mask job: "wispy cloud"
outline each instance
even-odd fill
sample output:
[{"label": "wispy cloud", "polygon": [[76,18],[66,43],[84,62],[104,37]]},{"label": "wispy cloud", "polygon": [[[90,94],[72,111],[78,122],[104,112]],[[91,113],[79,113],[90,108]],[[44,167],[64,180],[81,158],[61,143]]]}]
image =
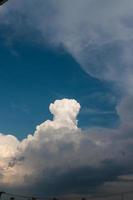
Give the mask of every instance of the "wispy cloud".
[{"label": "wispy cloud", "polygon": [[120,86],[122,90],[132,93],[132,60],[133,33],[132,18],[132,14],[133,4],[131,0],[126,1],[122,0],[112,1],[105,1],[79,0],[65,1],[67,0],[55,1],[50,0],[45,2],[41,0],[39,2],[36,0],[25,2],[21,0],[10,0],[0,11],[0,20],[1,26],[10,29],[10,36],[7,31],[6,37],[11,39],[12,38],[16,39],[19,37],[26,37],[32,38],[36,31],[37,35],[36,40],[41,40],[49,43],[53,46],[62,44],[73,56],[81,65],[84,70],[95,77],[109,81],[114,81]]}]

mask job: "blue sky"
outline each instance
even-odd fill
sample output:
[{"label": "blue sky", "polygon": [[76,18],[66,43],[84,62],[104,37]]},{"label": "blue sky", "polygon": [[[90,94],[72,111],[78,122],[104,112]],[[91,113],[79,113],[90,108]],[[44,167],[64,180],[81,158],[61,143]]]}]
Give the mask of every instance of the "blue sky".
[{"label": "blue sky", "polygon": [[[83,71],[81,67],[75,60],[63,47],[57,48],[53,48],[47,45],[42,45],[38,43],[29,41],[21,41],[17,42],[11,46],[5,44],[5,40],[1,40],[0,47],[1,45],[0,62],[1,70],[0,72],[1,76],[0,80],[1,90],[1,97],[0,101],[1,113],[0,122],[1,120],[0,131],[6,133],[12,133],[21,138],[25,137],[29,133],[33,133],[36,125],[40,123],[46,119],[51,118],[48,108],[50,103],[57,99],[68,98],[73,98],[78,100],[82,106],[82,110],[79,116],[79,122],[81,126],[85,128],[91,126],[105,126],[113,127],[117,125],[118,119],[115,107],[117,101],[117,97],[111,88],[111,85],[90,76]],[[88,109],[92,109],[90,113]]]}]

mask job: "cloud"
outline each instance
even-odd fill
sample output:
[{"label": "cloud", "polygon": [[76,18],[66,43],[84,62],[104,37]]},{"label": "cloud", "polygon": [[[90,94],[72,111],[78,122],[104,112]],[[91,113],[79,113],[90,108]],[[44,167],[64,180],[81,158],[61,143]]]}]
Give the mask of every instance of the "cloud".
[{"label": "cloud", "polygon": [[[101,80],[112,81],[115,85],[115,89],[117,93],[121,93],[122,98],[116,108],[121,121],[120,126],[116,129],[95,128],[84,131],[78,128],[76,117],[81,106],[74,100],[67,100],[57,101],[50,106],[50,111],[54,116],[53,121],[48,120],[37,127],[34,134],[28,136],[23,141],[19,141],[12,136],[1,135],[1,152],[8,152],[1,154],[1,167],[0,165],[2,179],[1,184],[3,184],[14,187],[21,185],[30,187],[40,182],[51,187],[53,178],[50,177],[55,174],[54,184],[56,185],[56,180],[67,180],[68,174],[72,175],[75,169],[79,172],[87,168],[86,173],[90,175],[93,171],[94,175],[98,169],[97,177],[101,173],[114,178],[120,176],[131,174],[133,166],[132,159],[133,154],[132,147],[133,142],[132,137],[132,132],[133,128],[132,123],[132,104],[133,100],[132,91],[133,83],[132,79],[133,69],[132,65],[133,61],[132,55],[133,41],[133,33],[132,17],[133,2],[130,0],[125,1],[121,0],[114,1],[104,0],[99,1],[93,0],[67,0],[57,1],[31,0],[27,1],[17,0],[11,0],[0,9],[0,14],[1,36],[6,39],[7,45],[18,39],[31,38],[38,41],[48,42],[53,47],[63,45],[67,51],[71,54],[86,72],[95,77]],[[112,167],[115,174],[111,175],[108,171],[108,167]],[[108,180],[103,178],[97,184],[101,184]],[[69,185],[61,185],[66,189]],[[95,181],[92,177],[92,186]],[[73,191],[77,191],[73,185]],[[99,170],[103,167],[104,170]],[[90,168],[94,169],[91,172]]]},{"label": "cloud", "polygon": [[[48,120],[37,126],[33,135],[29,135],[21,141],[11,135],[0,134],[0,149],[1,153],[0,158],[0,171],[1,179],[0,186],[6,188],[23,192],[29,191],[33,192],[50,194],[86,193],[95,191],[99,187],[108,181],[116,181],[118,177],[132,173],[133,162],[131,162],[131,158],[133,155],[132,147],[133,141],[131,137],[126,138],[126,136],[130,131],[129,126],[125,128],[126,132],[122,128],[113,130],[101,128],[92,128],[85,131],[77,127],[77,116],[80,109],[80,105],[76,100],[67,99],[57,100],[49,106],[50,112],[54,115],[53,120]],[[88,190],[88,186],[93,189]]]},{"label": "cloud", "polygon": [[6,40],[11,41],[12,39],[25,38],[34,38],[34,40],[42,41],[50,43],[53,46],[63,45],[67,50],[81,65],[81,66],[86,72],[99,79],[110,81],[114,81],[120,87],[122,92],[132,93],[132,89],[133,83],[131,74],[133,73],[132,66],[133,33],[132,16],[133,2],[130,0],[125,1],[123,0],[112,1],[106,0],[99,1],[95,0],[74,0],[68,1],[64,0],[60,1],[51,1],[53,0],[46,1],[40,0],[39,2],[36,0],[25,2],[21,0],[11,0],[0,9],[0,22],[1,26],[5,31],[10,29],[10,36],[8,33],[9,31],[6,31]]},{"label": "cloud", "polygon": [[[34,135],[28,135],[24,140],[20,141],[12,135],[6,135],[0,134],[0,149],[1,153],[0,160],[0,172],[2,176],[1,185],[6,185],[9,187],[20,185],[22,186],[27,185],[25,179],[32,180],[38,177],[40,178],[44,171],[48,169],[52,171],[57,168],[63,171],[71,163],[73,167],[74,162],[78,159],[78,155],[74,156],[79,148],[82,137],[80,129],[78,129],[77,124],[77,120],[76,118],[80,108],[80,104],[73,100],[64,99],[62,100],[58,100],[53,103],[55,104],[50,104],[50,111],[54,116],[53,121],[48,120],[36,127],[36,131],[35,131]],[[66,163],[66,159],[68,159],[68,163]],[[73,165],[71,162],[73,159]]]}]

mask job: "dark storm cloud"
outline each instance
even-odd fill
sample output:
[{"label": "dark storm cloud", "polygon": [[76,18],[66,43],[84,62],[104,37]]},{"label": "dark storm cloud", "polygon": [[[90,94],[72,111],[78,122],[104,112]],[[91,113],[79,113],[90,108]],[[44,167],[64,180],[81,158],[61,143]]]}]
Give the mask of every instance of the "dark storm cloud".
[{"label": "dark storm cloud", "polygon": [[[123,167],[112,161],[105,161],[103,165],[101,167],[95,168],[88,166],[80,168],[76,168],[67,172],[61,174],[56,171],[50,172],[48,177],[45,182],[45,177],[44,179],[42,175],[42,181],[41,181],[34,185],[36,186],[32,186],[37,193],[43,194],[44,193],[48,195],[54,195],[75,194],[92,194],[96,192],[98,187],[102,185],[104,182],[109,181],[114,181],[118,178],[116,177],[123,174]],[[46,173],[44,176],[46,175],[47,177]]]}]

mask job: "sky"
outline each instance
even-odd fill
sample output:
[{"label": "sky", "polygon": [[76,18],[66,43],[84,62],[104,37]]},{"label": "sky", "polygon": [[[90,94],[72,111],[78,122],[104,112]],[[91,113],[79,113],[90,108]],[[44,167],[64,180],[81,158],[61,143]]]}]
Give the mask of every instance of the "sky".
[{"label": "sky", "polygon": [[16,193],[44,195],[87,195],[91,194],[115,192],[132,189],[133,175],[133,127],[132,123],[133,117],[133,81],[132,77],[133,73],[133,58],[132,54],[133,50],[133,31],[132,14],[133,4],[132,0],[111,0],[113,1],[105,0],[44,0],[31,0],[27,1],[19,0],[10,0],[0,7],[0,120],[0,188],[6,191],[10,191]]}]

